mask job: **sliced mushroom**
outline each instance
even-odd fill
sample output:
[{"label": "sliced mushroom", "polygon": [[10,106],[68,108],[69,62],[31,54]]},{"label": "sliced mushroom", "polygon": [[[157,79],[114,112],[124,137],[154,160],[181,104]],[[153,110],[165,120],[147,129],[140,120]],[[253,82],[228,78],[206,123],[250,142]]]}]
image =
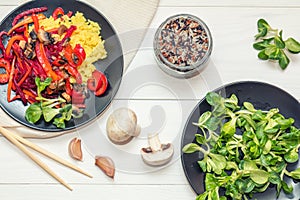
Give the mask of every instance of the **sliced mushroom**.
[{"label": "sliced mushroom", "polygon": [[64,25],[60,25],[58,29],[58,35],[60,35],[60,36],[64,34],[68,28]]},{"label": "sliced mushroom", "polygon": [[141,151],[142,158],[145,163],[152,166],[160,166],[166,164],[171,160],[174,153],[174,148],[172,144],[170,143],[165,144],[161,144],[160,140],[159,139],[158,134],[153,134],[155,135],[149,135],[148,138],[149,147],[145,148],[142,148]]},{"label": "sliced mushroom", "polygon": [[42,29],[39,29],[38,32],[37,36],[40,42],[41,42],[46,45],[51,43],[51,37],[50,33],[49,33]]},{"label": "sliced mushroom", "polygon": [[138,136],[140,132],[140,127],[137,123],[137,117],[135,113],[130,109],[126,108],[120,108],[116,110],[108,117],[106,128],[108,137],[108,138],[115,144],[121,145],[126,144],[131,141],[134,137]]}]

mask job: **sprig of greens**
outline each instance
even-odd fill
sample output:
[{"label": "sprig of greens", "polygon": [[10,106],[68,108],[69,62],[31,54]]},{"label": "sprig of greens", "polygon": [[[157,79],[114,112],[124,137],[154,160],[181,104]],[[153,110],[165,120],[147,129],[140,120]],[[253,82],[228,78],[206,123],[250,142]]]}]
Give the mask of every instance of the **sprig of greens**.
[{"label": "sprig of greens", "polygon": [[[279,113],[279,109],[275,108],[265,111],[257,109],[249,102],[243,102],[242,106],[239,106],[237,97],[234,93],[228,98],[224,98],[215,92],[211,92],[206,95],[206,100],[212,107],[212,111],[207,111],[200,116],[198,122],[193,124],[199,127],[201,133],[195,134],[195,142],[185,145],[182,150],[185,153],[201,152],[204,156],[197,162],[204,173],[206,173],[205,180],[205,192],[199,195],[196,200],[226,200],[227,198],[239,200],[251,198],[256,193],[263,192],[272,184],[276,186],[278,196],[282,189],[286,193],[293,193],[293,187],[285,182],[284,177],[286,176],[296,180],[300,180],[300,168],[292,171],[287,171],[287,164],[298,162],[299,158],[298,151],[300,147],[300,130],[294,126],[294,118],[286,118]],[[222,197],[219,192],[220,188],[225,189],[225,193]]]},{"label": "sprig of greens", "polygon": [[263,19],[259,19],[257,23],[258,32],[255,36],[255,38],[257,42],[253,44],[253,47],[257,50],[259,50],[258,57],[259,58],[263,60],[271,60],[278,61],[279,64],[282,70],[286,69],[286,68],[290,62],[290,60],[287,55],[286,52],[287,51],[294,54],[298,54],[300,51],[300,44],[298,41],[291,37],[286,40],[283,39],[282,35],[283,31],[281,30],[271,28],[271,26]]},{"label": "sprig of greens", "polygon": [[61,105],[66,102],[63,98],[59,97],[54,99],[50,99],[43,97],[41,93],[46,89],[46,87],[50,85],[52,80],[51,78],[47,78],[43,81],[42,82],[38,76],[35,80],[35,83],[37,87],[37,95],[36,100],[39,102],[36,102],[30,105],[27,109],[25,113],[25,117],[27,121],[31,123],[35,123],[43,117],[46,122],[51,122],[49,121],[54,120],[53,123],[54,124],[59,128],[65,128],[65,121],[69,121],[71,119],[72,115],[72,104],[66,104],[62,107],[60,108],[56,108],[57,105]]}]

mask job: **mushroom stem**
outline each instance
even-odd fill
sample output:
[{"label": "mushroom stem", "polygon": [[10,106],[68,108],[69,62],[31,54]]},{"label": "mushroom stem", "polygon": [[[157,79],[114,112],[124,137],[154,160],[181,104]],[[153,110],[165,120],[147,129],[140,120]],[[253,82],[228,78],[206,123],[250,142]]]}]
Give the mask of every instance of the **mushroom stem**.
[{"label": "mushroom stem", "polygon": [[157,133],[155,134],[149,135],[148,138],[148,143],[150,147],[153,152],[161,151],[162,150],[162,146],[159,138]]}]

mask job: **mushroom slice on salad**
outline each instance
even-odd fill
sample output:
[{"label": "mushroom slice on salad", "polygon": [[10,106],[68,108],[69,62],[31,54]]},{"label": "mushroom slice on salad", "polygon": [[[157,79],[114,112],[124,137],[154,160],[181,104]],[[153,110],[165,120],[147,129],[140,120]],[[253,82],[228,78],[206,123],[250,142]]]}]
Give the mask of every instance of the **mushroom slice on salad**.
[{"label": "mushroom slice on salad", "polygon": [[170,143],[165,144],[161,144],[158,134],[152,134],[154,135],[149,135],[148,138],[149,147],[143,148],[141,150],[141,155],[144,162],[149,165],[154,166],[160,166],[166,164],[171,160],[174,153],[174,148],[172,144]]}]

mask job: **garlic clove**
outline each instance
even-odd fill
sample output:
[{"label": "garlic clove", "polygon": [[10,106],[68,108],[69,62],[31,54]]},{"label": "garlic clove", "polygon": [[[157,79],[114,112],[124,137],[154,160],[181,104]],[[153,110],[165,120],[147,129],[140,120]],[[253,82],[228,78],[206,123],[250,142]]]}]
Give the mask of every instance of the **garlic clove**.
[{"label": "garlic clove", "polygon": [[95,159],[95,165],[99,167],[108,177],[114,178],[115,172],[115,166],[113,160],[111,158],[104,156],[96,156]]},{"label": "garlic clove", "polygon": [[83,155],[82,156],[81,144],[81,140],[79,138],[75,138],[71,140],[68,147],[69,151],[69,155],[74,159],[77,160],[82,161]]}]

